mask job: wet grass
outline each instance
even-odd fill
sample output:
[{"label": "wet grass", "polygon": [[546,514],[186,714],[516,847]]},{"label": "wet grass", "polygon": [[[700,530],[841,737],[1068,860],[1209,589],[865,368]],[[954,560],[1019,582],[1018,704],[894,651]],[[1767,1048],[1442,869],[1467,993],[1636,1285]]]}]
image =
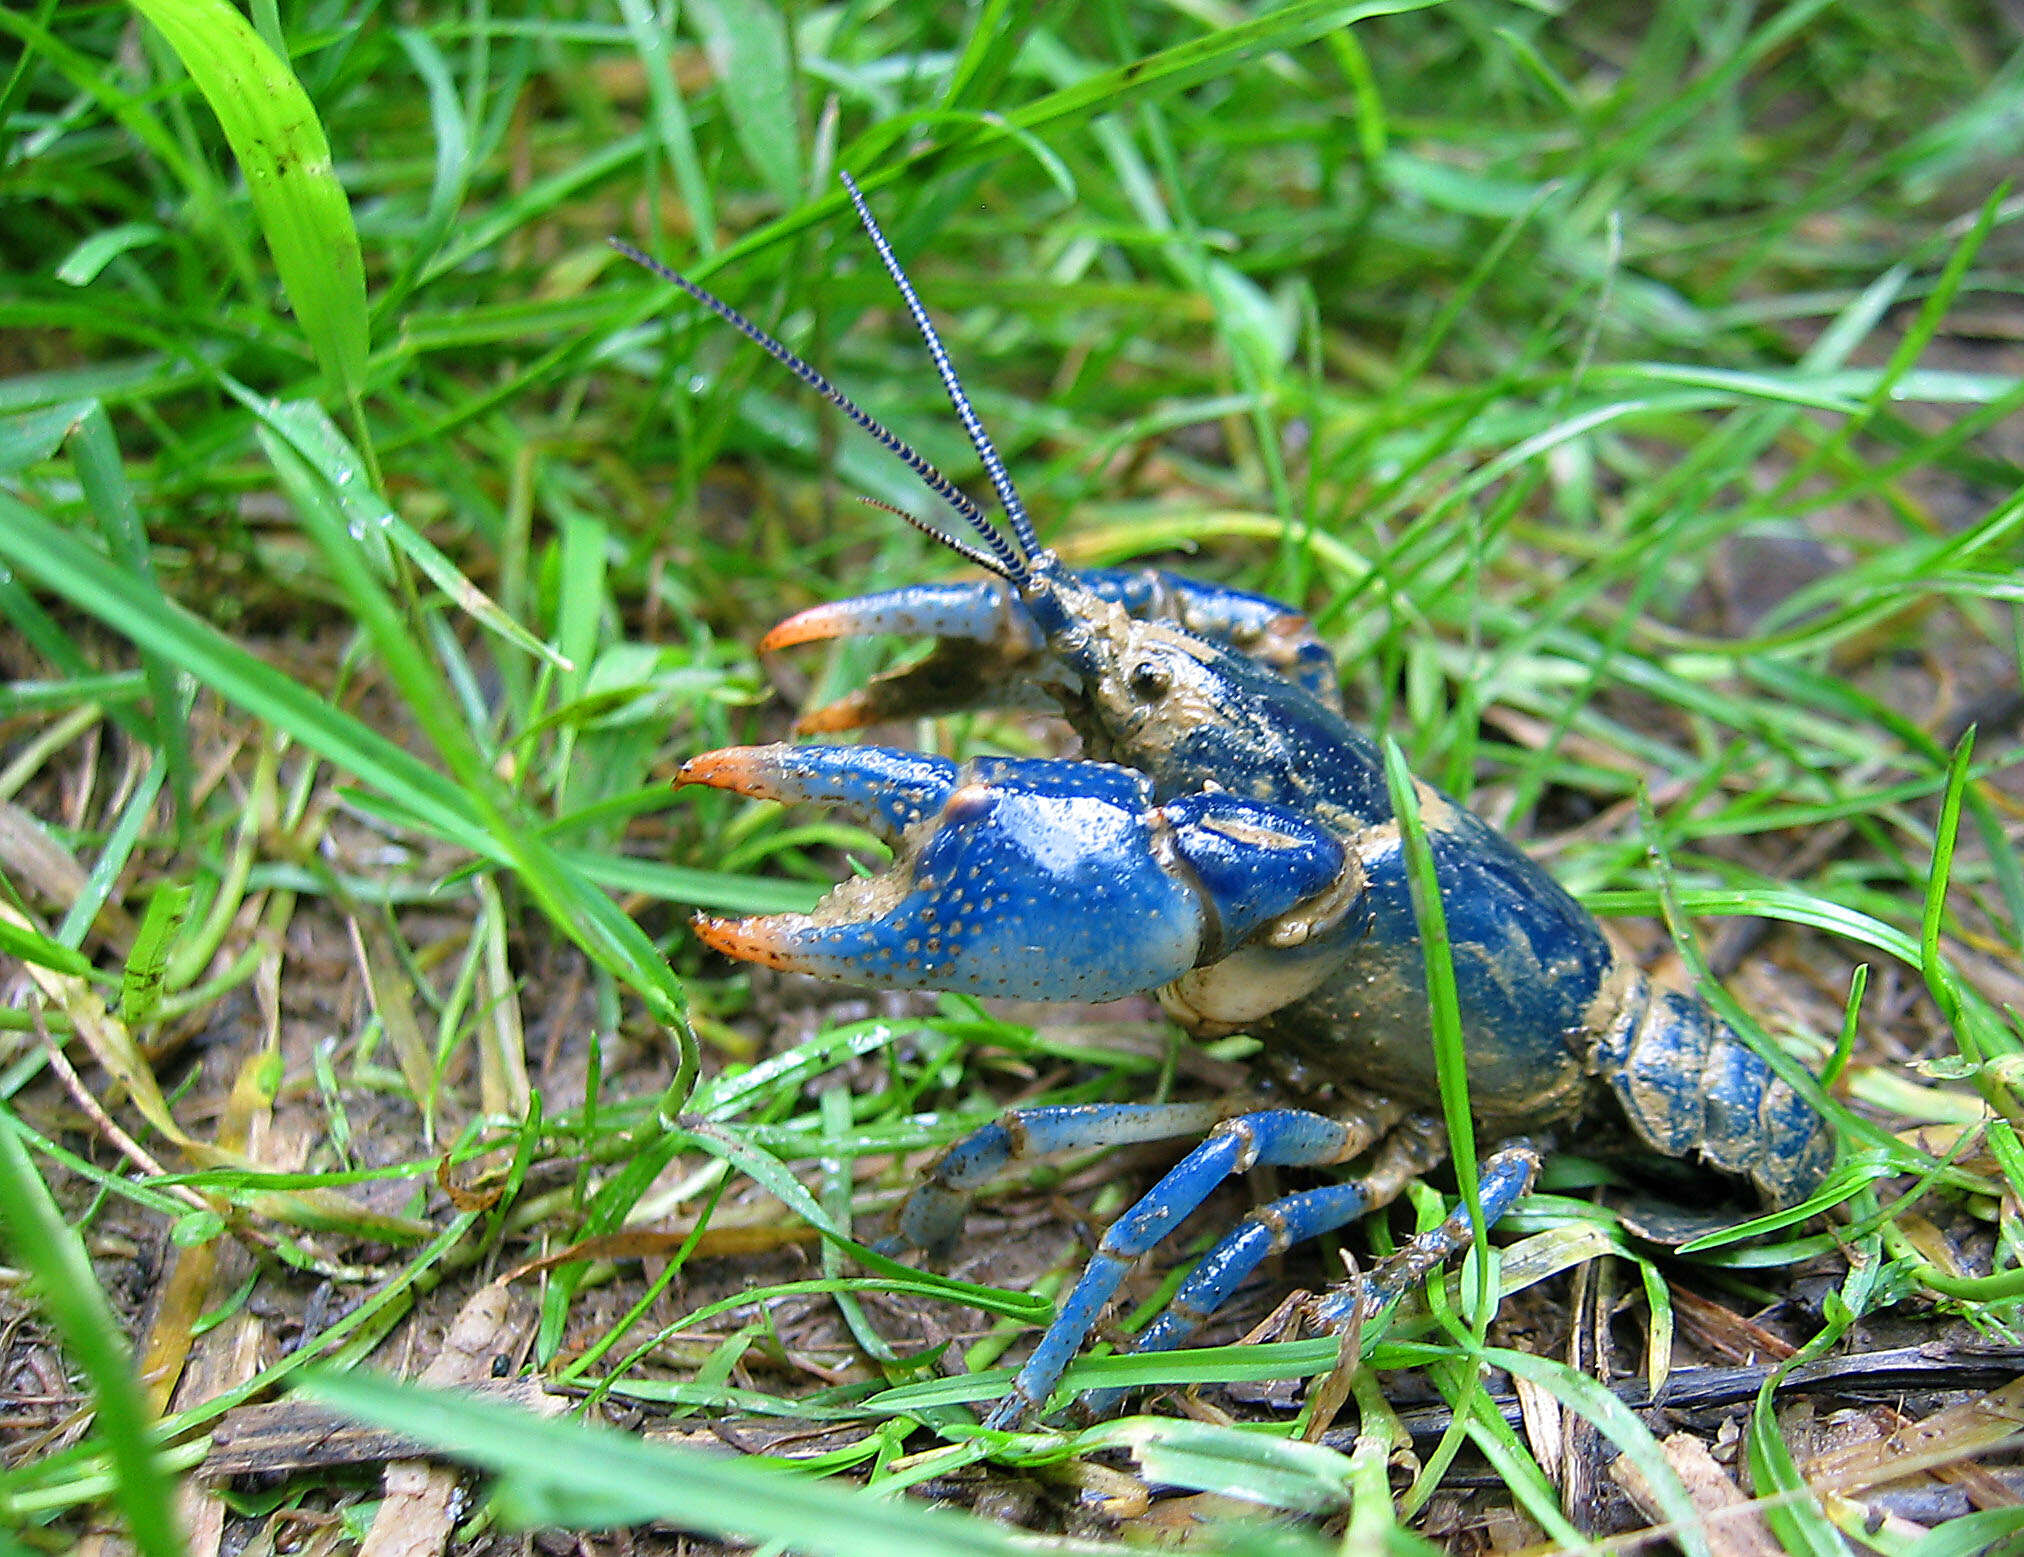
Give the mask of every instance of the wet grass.
[{"label": "wet grass", "polygon": [[[9,1428],[0,1509],[29,1546],[61,1550],[107,1498],[151,1551],[178,1541],[167,1486],[144,1473],[150,1418],[184,1471],[228,1412],[315,1366],[322,1394],[492,1466],[510,1518],[561,1525],[648,1521],[825,1552],[1001,1549],[997,1528],[928,1522],[843,1482],[769,1499],[749,1472],[386,1394],[346,1371],[395,1367],[483,1282],[525,1265],[495,1352],[596,1402],[823,1430],[802,1468],[973,1502],[1100,1546],[1157,1483],[1288,1510],[1295,1522],[1229,1542],[1453,1547],[1493,1504],[1562,1548],[1587,1538],[1535,1419],[1508,1426],[1490,1367],[1593,1422],[1691,1534],[1695,1508],[1642,1416],[1519,1322],[1583,1327],[1594,1268],[1640,1297],[1617,1367],[1661,1383],[1692,1301],[1763,1310],[1790,1347],[1743,1422],[1748,1477],[1786,1549],[1967,1550],[1865,1522],[1867,1482],[1822,1482],[1776,1388],[1783,1368],[1911,1322],[2009,1340],[2024,1286],[2018,1229],[2019,559],[2017,202],[2002,180],[2024,106],[2013,28],[1975,6],[1661,4],[1649,16],[1293,3],[1273,11],[690,7],[410,17],[149,2],[0,12],[18,59],[0,78],[0,610],[9,625],[0,693],[2,1127],[10,1323],[35,1294],[97,1410]],[[1183,1046],[1147,1011],[1024,1023],[963,1000],[830,1012],[699,952],[684,914],[805,905],[866,841],[831,819],[665,787],[685,755],[786,729],[751,645],[789,608],[953,572],[947,554],[856,495],[920,509],[912,480],[746,346],[604,246],[617,232],[720,290],[966,482],[975,465],[836,183],[858,177],[931,307],[1047,538],[1076,563],[1147,558],[1300,602],[1339,657],[1349,706],[1426,776],[1524,840],[1651,962],[1677,961],[1842,1128],[1837,1222],[1791,1217],[1661,1254],[1618,1222],[1612,1165],[1568,1147],[1494,1243],[1368,1342],[1335,1438],[1314,1404],[1265,1428],[1167,1416],[1037,1437],[980,1433],[973,1413],[1107,1220],[1150,1175],[1081,1162],[999,1186],[957,1282],[859,1257],[924,1154],[1020,1101],[1148,1100],[1232,1085],[1248,1041]],[[1077,1363],[1073,1384],[1205,1385],[1328,1375],[1338,1343],[1313,1338]],[[974,716],[899,734],[944,751],[1055,751],[1058,733],[1025,717]],[[860,643],[772,668],[799,702],[860,684],[889,651]],[[1446,1399],[1446,1433],[1414,1441],[1374,1378],[1410,1366]],[[349,1484],[313,1472],[288,1483],[290,1507],[333,1508]],[[1409,1232],[1404,1212],[1346,1240],[1361,1255]],[[215,1375],[207,1354],[235,1333],[260,1360]],[[1460,1455],[1509,1489],[1462,1499]],[[4,1330],[18,1371],[42,1320]]]}]

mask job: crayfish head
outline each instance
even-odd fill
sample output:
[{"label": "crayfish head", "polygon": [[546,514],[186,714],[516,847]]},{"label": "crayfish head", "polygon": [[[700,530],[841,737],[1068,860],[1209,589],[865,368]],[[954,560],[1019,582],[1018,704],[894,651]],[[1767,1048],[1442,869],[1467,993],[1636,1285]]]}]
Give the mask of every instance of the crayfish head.
[{"label": "crayfish head", "polygon": [[1142,618],[1078,585],[1072,575],[1038,572],[1032,581],[1019,583],[1020,597],[1055,661],[1068,673],[1057,682],[1064,715],[1083,738],[1087,755],[1135,768],[1150,777],[1161,800],[1192,792],[1219,791],[1300,806],[1349,830],[1389,815],[1379,757],[1370,742],[1304,686],[1271,665],[1195,633],[1162,616]]},{"label": "crayfish head", "polygon": [[1164,791],[1192,786],[1171,771],[1175,754],[1191,735],[1227,718],[1228,695],[1219,661],[1229,658],[1225,651],[1167,621],[1137,619],[1121,605],[1097,595],[1060,570],[1050,570],[1021,587],[1023,601],[1044,636],[1049,652],[1069,673],[1063,713],[1082,736],[1089,756],[1124,763],[1151,774]]},{"label": "crayfish head", "polygon": [[1172,625],[1156,622],[1133,622],[1115,638],[1106,674],[1087,683],[1087,708],[1085,739],[1102,748],[1103,754],[1152,774],[1163,788],[1193,788],[1202,775],[1192,772],[1188,754],[1214,731],[1228,725],[1230,702],[1215,647]]}]

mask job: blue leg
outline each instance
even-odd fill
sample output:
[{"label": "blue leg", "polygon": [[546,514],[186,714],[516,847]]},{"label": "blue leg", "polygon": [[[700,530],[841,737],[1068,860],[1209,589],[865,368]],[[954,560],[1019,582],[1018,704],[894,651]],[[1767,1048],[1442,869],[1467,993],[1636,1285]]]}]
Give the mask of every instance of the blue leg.
[{"label": "blue leg", "polygon": [[900,1209],[895,1236],[878,1245],[880,1253],[896,1254],[910,1248],[922,1249],[933,1259],[945,1258],[953,1246],[970,1202],[970,1193],[1013,1163],[1068,1151],[1103,1148],[1204,1134],[1223,1120],[1257,1106],[1248,1099],[1213,1102],[1162,1104],[1087,1104],[1014,1109],[953,1145],[940,1157]]},{"label": "blue leg", "polygon": [[[1339,1330],[1355,1320],[1360,1310],[1366,1317],[1379,1311],[1472,1241],[1472,1230],[1466,1206],[1462,1204],[1438,1226],[1414,1238],[1411,1243],[1373,1270],[1367,1279],[1338,1287],[1320,1298],[1309,1312],[1314,1323],[1321,1330]],[[1486,1226],[1496,1224],[1529,1189],[1540,1165],[1538,1152],[1522,1142],[1499,1150],[1480,1166],[1479,1193]]]},{"label": "blue leg", "polygon": [[[1445,1134],[1434,1116],[1422,1114],[1407,1119],[1387,1137],[1368,1173],[1357,1180],[1292,1195],[1253,1210],[1238,1227],[1205,1253],[1164,1310],[1130,1348],[1135,1354],[1175,1349],[1191,1337],[1265,1260],[1300,1242],[1318,1237],[1394,1200],[1409,1182],[1438,1165],[1446,1155]],[[1080,1403],[1081,1413],[1094,1420],[1110,1413],[1128,1392],[1120,1388],[1086,1392]]]},{"label": "blue leg", "polygon": [[1093,1257],[1014,1382],[1012,1392],[991,1411],[986,1425],[1009,1429],[1045,1402],[1136,1259],[1151,1249],[1202,1202],[1225,1177],[1258,1166],[1322,1166],[1344,1161],[1364,1150],[1375,1132],[1367,1118],[1343,1122],[1299,1110],[1267,1110],[1231,1119],[1219,1126],[1106,1231]]}]

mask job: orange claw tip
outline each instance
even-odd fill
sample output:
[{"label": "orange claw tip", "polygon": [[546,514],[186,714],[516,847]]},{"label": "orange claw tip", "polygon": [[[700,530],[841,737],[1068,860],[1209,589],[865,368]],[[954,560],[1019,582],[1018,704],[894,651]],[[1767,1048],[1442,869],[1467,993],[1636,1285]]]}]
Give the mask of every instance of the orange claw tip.
[{"label": "orange claw tip", "polygon": [[802,970],[805,960],[790,948],[791,933],[778,922],[778,916],[727,918],[698,914],[690,921],[695,934],[706,945],[725,956],[788,971]]},{"label": "orange claw tip", "polygon": [[758,643],[758,652],[766,653],[806,643],[825,640],[846,635],[850,626],[850,614],[834,603],[812,607],[791,615],[774,626]]},{"label": "orange claw tip", "polygon": [[766,787],[763,765],[757,755],[761,748],[747,747],[730,747],[702,753],[686,760],[673,781],[675,787],[698,784],[749,795],[764,795]]},{"label": "orange claw tip", "polygon": [[844,732],[861,728],[873,722],[875,711],[866,695],[858,691],[820,707],[805,711],[796,718],[793,728],[797,736]]}]

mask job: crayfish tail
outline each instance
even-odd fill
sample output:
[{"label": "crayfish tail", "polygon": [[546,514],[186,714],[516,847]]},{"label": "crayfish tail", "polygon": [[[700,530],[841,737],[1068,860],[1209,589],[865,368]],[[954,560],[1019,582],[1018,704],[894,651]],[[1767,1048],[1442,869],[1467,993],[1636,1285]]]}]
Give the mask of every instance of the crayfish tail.
[{"label": "crayfish tail", "polygon": [[1596,1064],[1639,1137],[1665,1156],[1683,1157],[1696,1153],[1720,1170],[1748,1179],[1771,1205],[1793,1204],[1815,1190],[1834,1164],[1835,1144],[1829,1124],[1701,999],[1680,990],[1656,987],[1641,972],[1632,980],[1613,1023],[1596,1049]]}]

